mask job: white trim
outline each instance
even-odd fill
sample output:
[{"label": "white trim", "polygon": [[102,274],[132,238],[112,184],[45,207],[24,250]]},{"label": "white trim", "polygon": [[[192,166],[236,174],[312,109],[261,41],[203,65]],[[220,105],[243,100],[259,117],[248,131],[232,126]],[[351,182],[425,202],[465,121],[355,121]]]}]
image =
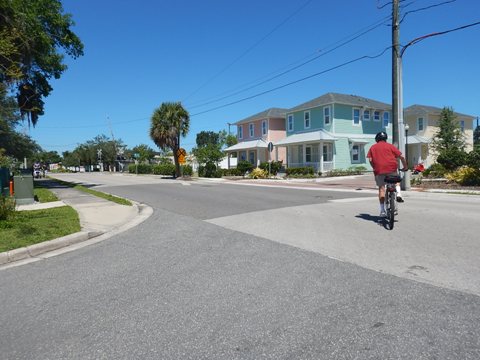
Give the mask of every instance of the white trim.
[{"label": "white trim", "polygon": [[237,128],[237,134],[239,139],[243,139],[243,125],[238,125]]},{"label": "white trim", "polygon": [[248,124],[249,126],[248,125],[249,132],[249,137],[252,138],[254,137],[254,123],[250,123]]},{"label": "white trim", "polygon": [[[357,127],[362,125],[361,113],[361,109],[357,107],[352,107],[352,126]],[[358,123],[355,123],[355,111],[358,111]]]},{"label": "white trim", "polygon": [[[381,120],[381,111],[379,110],[374,110],[373,115],[373,121],[376,122],[380,122]],[[375,114],[378,113],[378,119],[375,118]]]},{"label": "white trim", "polygon": [[[306,110],[308,111],[304,111],[304,129],[310,129],[311,127],[311,115],[310,110]],[[306,116],[308,113],[308,127],[306,124],[307,119]]]}]

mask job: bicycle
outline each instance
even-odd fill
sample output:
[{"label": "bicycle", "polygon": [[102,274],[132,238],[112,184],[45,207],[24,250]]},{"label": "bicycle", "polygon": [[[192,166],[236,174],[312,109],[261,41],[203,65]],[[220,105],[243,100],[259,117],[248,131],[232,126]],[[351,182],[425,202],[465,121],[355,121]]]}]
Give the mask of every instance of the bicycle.
[{"label": "bicycle", "polygon": [[395,216],[397,213],[397,198],[396,183],[401,182],[402,178],[400,175],[389,175],[385,177],[385,205],[386,219],[388,223],[390,231],[394,228]]}]

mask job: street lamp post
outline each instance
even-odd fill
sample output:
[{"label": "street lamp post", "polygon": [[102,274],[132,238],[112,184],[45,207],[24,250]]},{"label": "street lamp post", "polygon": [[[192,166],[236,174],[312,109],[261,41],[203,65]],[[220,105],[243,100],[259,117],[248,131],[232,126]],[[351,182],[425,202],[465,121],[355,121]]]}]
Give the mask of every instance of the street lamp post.
[{"label": "street lamp post", "polygon": [[404,127],[405,131],[405,156],[408,164],[408,137],[409,125],[407,124],[406,123]]}]

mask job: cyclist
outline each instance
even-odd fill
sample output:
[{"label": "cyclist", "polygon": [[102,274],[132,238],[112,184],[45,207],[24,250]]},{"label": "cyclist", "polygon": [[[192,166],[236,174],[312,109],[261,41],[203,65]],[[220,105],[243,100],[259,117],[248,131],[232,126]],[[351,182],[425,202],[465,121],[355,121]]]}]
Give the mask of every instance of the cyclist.
[{"label": "cyclist", "polygon": [[[403,166],[402,171],[406,171],[408,168],[406,160],[398,148],[386,141],[389,136],[383,131],[376,134],[375,139],[376,143],[369,150],[367,156],[374,171],[376,184],[379,190],[380,214],[381,218],[386,216],[384,204],[385,196],[385,184],[384,180],[386,175],[397,175],[398,163],[399,158]],[[397,199],[398,202],[404,202],[404,201],[401,195],[400,184],[396,183]]]}]

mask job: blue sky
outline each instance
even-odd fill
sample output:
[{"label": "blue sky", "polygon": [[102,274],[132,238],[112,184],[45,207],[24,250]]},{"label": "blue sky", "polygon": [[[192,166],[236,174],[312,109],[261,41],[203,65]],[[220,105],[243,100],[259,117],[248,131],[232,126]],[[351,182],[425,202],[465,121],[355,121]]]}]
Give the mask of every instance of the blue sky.
[{"label": "blue sky", "polygon": [[[375,59],[364,59],[274,91],[270,90],[327,70],[363,56],[375,56],[391,46],[391,3],[380,9],[389,0],[245,0],[239,1],[217,0],[101,0],[63,0],[64,10],[72,15],[76,24],[73,30],[85,44],[85,55],[75,60],[67,58],[68,69],[60,79],[52,82],[54,90],[46,100],[45,113],[29,134],[45,149],[61,153],[101,134],[121,139],[129,148],[142,143],[157,149],[149,137],[150,118],[154,110],[164,101],[181,101],[191,116],[190,134],[181,142],[188,152],[195,144],[196,134],[203,130],[215,131],[228,130],[227,125],[272,107],[290,108],[329,92],[355,94],[391,104],[391,49]],[[451,106],[458,112],[475,116],[480,115],[480,48],[479,44],[480,26],[474,27],[427,39],[408,48],[403,59],[404,105],[420,104],[440,107]],[[480,2],[476,0],[457,0],[422,11],[414,10],[443,3],[447,0],[406,0],[401,2],[403,15],[410,10],[401,24],[400,37],[402,44],[429,33],[447,30],[480,21]],[[265,81],[289,69],[285,75]],[[291,69],[310,60],[306,65]],[[223,106],[238,101],[235,105]],[[334,48],[349,40],[347,44]]]}]

